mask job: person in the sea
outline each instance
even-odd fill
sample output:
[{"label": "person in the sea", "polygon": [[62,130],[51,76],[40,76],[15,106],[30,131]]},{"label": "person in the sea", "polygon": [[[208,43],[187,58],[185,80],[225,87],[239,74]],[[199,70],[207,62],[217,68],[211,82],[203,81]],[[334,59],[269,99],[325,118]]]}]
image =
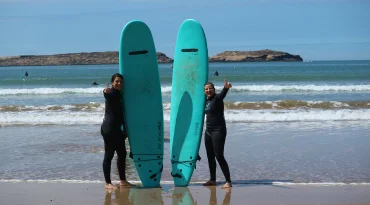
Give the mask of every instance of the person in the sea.
[{"label": "person in the sea", "polygon": [[[104,151],[105,149],[103,164],[103,169],[105,181],[106,182],[105,189],[116,189],[116,186],[112,184],[110,175],[111,169],[111,164],[115,151],[117,154],[117,165],[119,174],[120,182],[120,187],[134,187],[126,179],[126,175],[125,171],[126,165],[126,157],[127,153],[126,151],[125,140],[128,136],[127,135],[126,123],[125,122],[123,110],[123,106],[121,102],[121,92],[124,80],[122,75],[116,72],[111,79],[112,87],[109,87],[109,83],[103,91],[105,100],[105,113],[103,122],[101,126],[101,134],[104,140]],[[122,131],[121,126],[123,129]]]},{"label": "person in the sea", "polygon": [[217,70],[216,71],[214,75],[215,76],[219,76],[219,74]]},{"label": "person in the sea", "polygon": [[27,77],[29,75],[27,71],[26,70],[25,75]]},{"label": "person in the sea", "polygon": [[95,81],[91,84],[94,85],[100,85]]},{"label": "person in the sea", "polygon": [[224,148],[227,132],[226,124],[224,116],[224,103],[223,101],[228,91],[232,87],[231,83],[224,79],[224,87],[220,94],[216,94],[214,84],[210,82],[207,82],[204,87],[204,92],[207,98],[205,107],[206,123],[206,127],[204,140],[208,160],[210,175],[210,179],[203,186],[216,186],[216,158],[224,175],[227,182],[221,188],[228,188],[232,187],[229,168],[228,164],[225,159],[224,154]]}]

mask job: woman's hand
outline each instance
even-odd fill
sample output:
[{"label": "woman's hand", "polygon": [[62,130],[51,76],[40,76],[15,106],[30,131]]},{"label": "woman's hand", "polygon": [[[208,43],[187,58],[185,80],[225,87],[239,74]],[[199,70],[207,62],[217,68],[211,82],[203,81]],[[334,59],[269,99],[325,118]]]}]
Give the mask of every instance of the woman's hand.
[{"label": "woman's hand", "polygon": [[228,89],[232,87],[231,83],[229,82],[225,79],[224,80],[224,87]]},{"label": "woman's hand", "polygon": [[110,92],[111,88],[109,87],[109,83],[107,83],[106,86],[105,90],[104,88],[104,93],[107,94]]}]

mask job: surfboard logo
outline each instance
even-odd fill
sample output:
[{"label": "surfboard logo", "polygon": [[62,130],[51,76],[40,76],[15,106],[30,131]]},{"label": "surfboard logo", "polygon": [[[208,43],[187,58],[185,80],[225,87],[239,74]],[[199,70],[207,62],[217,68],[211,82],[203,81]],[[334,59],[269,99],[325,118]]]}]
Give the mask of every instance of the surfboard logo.
[{"label": "surfboard logo", "polygon": [[210,110],[210,102],[209,100],[206,104],[205,111],[206,112]]},{"label": "surfboard logo", "polygon": [[159,120],[158,123],[158,128],[157,139],[158,149],[162,150],[160,149],[162,149],[161,136],[161,130],[162,124]]},{"label": "surfboard logo", "polygon": [[195,136],[197,136],[199,125],[198,121],[197,123],[196,121],[194,128],[195,126],[194,135]]}]

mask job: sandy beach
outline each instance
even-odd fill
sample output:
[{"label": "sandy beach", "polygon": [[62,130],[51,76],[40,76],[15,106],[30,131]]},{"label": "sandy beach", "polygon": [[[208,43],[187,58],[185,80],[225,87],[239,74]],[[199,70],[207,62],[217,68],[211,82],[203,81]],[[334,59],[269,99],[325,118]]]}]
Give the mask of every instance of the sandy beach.
[{"label": "sandy beach", "polygon": [[0,192],[1,204],[6,205],[32,205],[36,204],[43,205],[61,204],[92,205],[97,204],[112,205],[135,204],[241,204],[255,204],[259,205],[272,204],[360,204],[370,204],[370,186],[366,185],[319,186],[317,185],[291,185],[287,186],[269,185],[238,184],[229,190],[222,190],[220,186],[212,187],[204,187],[197,184],[193,184],[187,187],[174,187],[173,184],[163,184],[162,188],[146,189],[139,188],[123,189],[119,189],[109,192],[104,189],[104,184],[100,183],[56,183],[50,182],[46,183],[32,182],[0,182]]}]

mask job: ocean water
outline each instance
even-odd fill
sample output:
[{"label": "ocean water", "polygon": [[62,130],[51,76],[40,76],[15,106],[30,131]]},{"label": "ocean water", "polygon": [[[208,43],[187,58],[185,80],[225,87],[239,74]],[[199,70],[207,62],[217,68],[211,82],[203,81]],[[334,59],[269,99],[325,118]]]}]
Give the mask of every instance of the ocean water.
[{"label": "ocean water", "polygon": [[[222,89],[224,79],[228,80],[234,85],[225,99],[225,114],[228,130],[225,152],[231,170],[232,180],[236,183],[244,183],[343,184],[370,184],[370,61],[329,61],[323,62],[225,63],[210,63],[209,80],[215,84],[218,92]],[[104,113],[104,99],[102,91],[112,74],[118,72],[118,65],[83,65],[85,66],[0,67],[0,181],[35,181],[103,182],[102,163],[104,153],[102,137],[99,132]],[[159,64],[162,88],[166,137],[164,167],[162,178],[163,183],[171,183],[168,136],[169,132],[172,69],[169,64]],[[208,180],[209,176],[205,149],[202,141],[200,152],[202,160],[198,162],[192,179],[194,183]],[[128,158],[127,172],[129,180],[139,180],[131,160]],[[112,180],[118,180],[117,170],[113,161]],[[218,180],[225,180],[219,167],[217,173]],[[216,69],[220,75],[212,76]],[[91,85],[95,80],[99,85]],[[23,74],[28,71],[28,78]]]}]

